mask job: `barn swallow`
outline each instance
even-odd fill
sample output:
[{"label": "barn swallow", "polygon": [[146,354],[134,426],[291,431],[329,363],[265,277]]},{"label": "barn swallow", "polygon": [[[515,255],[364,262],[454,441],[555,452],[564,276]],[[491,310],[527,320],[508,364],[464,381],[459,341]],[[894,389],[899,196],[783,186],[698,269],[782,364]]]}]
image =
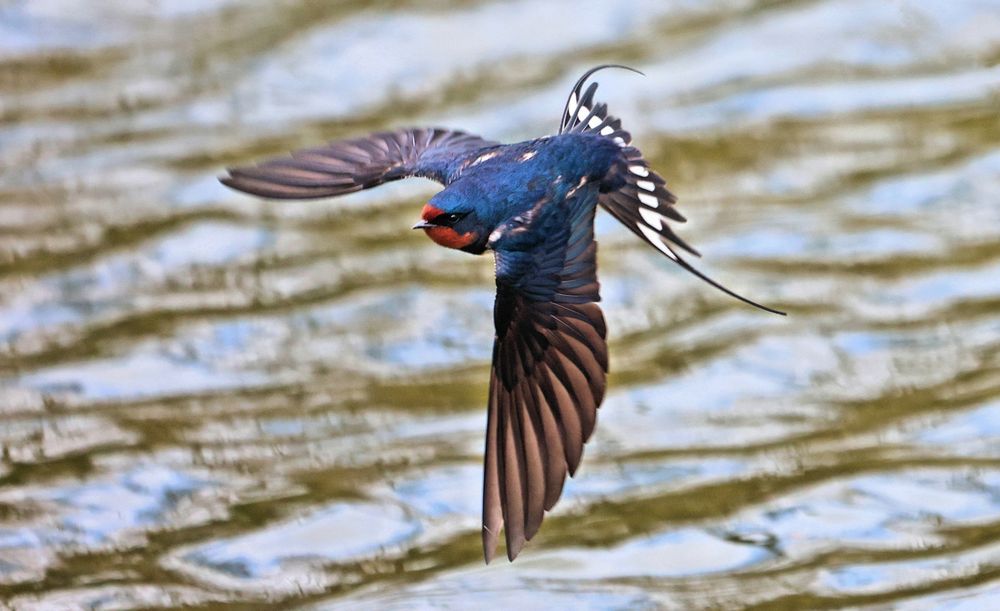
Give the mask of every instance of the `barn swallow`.
[{"label": "barn swallow", "polygon": [[512,561],[539,529],[544,515],[559,500],[567,474],[573,477],[595,425],[596,411],[605,395],[608,364],[605,321],[601,310],[593,222],[598,205],[683,269],[729,295],[768,312],[785,314],[740,296],[693,268],[679,253],[700,254],[677,235],[671,224],[685,221],[662,177],[651,169],[618,118],[609,115],[606,103],[595,103],[596,82],[584,87],[597,70],[613,67],[639,72],[626,66],[602,65],[587,71],[571,88],[557,134],[514,144],[500,144],[459,130],[419,128],[381,132],[299,151],[249,167],[233,168],[220,181],[231,188],[265,198],[303,200],[339,196],[411,176],[430,178],[445,186],[423,206],[420,220],[414,226],[439,245],[479,255],[490,249],[495,257],[496,295],[494,311],[495,334],[489,388],[483,490],[482,543],[487,564],[494,556],[501,528],[505,531],[507,557]]}]

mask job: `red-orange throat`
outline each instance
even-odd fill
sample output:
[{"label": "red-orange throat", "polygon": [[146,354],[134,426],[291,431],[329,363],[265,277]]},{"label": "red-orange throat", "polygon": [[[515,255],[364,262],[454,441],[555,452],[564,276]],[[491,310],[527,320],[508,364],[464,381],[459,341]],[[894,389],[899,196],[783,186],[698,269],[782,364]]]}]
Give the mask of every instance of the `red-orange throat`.
[{"label": "red-orange throat", "polygon": [[450,227],[431,227],[425,229],[426,234],[435,242],[443,246],[451,248],[460,249],[473,243],[476,237],[473,232],[468,232],[460,234]]}]

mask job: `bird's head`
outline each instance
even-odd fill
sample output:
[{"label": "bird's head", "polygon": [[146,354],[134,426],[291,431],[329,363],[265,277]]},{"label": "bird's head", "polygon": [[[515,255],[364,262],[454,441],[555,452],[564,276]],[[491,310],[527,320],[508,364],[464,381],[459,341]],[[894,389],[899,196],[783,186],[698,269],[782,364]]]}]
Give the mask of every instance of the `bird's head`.
[{"label": "bird's head", "polygon": [[462,250],[476,254],[482,253],[485,249],[484,236],[488,234],[473,207],[459,203],[451,205],[433,199],[422,208],[421,220],[414,225],[413,229],[423,229],[430,239],[443,246]]}]

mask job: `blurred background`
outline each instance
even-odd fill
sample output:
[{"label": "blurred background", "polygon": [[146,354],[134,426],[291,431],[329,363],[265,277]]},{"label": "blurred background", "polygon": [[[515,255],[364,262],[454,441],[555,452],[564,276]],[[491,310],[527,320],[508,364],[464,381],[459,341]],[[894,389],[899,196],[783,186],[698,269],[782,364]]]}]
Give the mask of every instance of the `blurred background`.
[{"label": "blurred background", "polygon": [[[100,609],[178,605],[244,608],[272,601],[330,608],[510,606],[525,608],[998,608],[1000,604],[1000,8],[997,0],[651,0],[363,2],[6,0],[0,8],[0,603],[21,609],[84,606]],[[580,472],[517,563],[482,564],[479,531],[481,467],[494,292],[491,259],[444,250],[409,228],[437,185],[417,179],[326,203],[268,203],[228,191],[215,181],[222,168],[332,139],[390,127],[440,125],[512,142],[555,131],[568,88],[587,67],[604,62],[627,63],[647,73],[602,72],[600,93],[680,198],[681,235],[705,253],[700,267],[738,291],[789,312],[787,319],[752,310],[688,276],[604,214],[599,214],[600,272],[611,347],[610,390]]]}]

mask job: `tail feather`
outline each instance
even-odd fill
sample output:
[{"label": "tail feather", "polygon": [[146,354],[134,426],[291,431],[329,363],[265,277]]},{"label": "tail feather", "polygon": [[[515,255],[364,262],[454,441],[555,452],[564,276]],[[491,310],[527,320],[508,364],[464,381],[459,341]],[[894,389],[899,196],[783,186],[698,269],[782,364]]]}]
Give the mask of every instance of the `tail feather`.
[{"label": "tail feather", "polygon": [[638,70],[622,65],[607,64],[595,67],[589,70],[576,82],[567,99],[558,133],[594,133],[613,139],[621,148],[621,157],[605,179],[609,189],[599,195],[599,204],[639,237],[668,257],[682,268],[719,290],[745,303],[771,313],[786,315],[781,311],[765,306],[736,293],[696,269],[679,255],[676,247],[700,257],[700,253],[678,236],[669,222],[686,222],[685,218],[675,207],[678,198],[666,188],[665,180],[650,168],[639,149],[631,145],[631,135],[621,127],[621,120],[609,115],[607,105],[594,101],[598,85],[595,81],[583,89],[591,75],[605,68],[620,68],[641,74]]}]

